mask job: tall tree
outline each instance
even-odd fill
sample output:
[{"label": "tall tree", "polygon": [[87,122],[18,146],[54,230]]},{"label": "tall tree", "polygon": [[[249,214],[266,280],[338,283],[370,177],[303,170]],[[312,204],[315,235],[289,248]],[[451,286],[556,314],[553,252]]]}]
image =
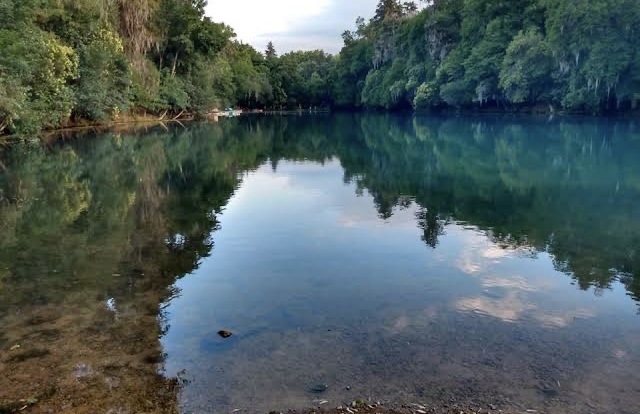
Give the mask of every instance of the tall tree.
[{"label": "tall tree", "polygon": [[267,45],[267,47],[265,51],[265,57],[268,59],[276,59],[278,56],[274,45],[273,42],[269,41]]}]

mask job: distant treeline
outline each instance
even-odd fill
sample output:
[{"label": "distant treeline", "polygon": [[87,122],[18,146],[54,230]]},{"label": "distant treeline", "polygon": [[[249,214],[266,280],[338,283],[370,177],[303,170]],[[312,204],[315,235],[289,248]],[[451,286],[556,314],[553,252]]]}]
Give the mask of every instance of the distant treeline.
[{"label": "distant treeline", "polygon": [[264,53],[236,40],[232,29],[205,16],[206,0],[0,0],[0,133],[35,134],[42,130],[81,123],[103,123],[134,113],[163,117],[202,113],[232,105],[245,108],[280,109],[318,107],[402,109],[483,107],[505,109],[533,108],[593,113],[634,109],[640,94],[640,2],[634,0],[436,0],[422,3],[381,0],[372,19],[358,18],[356,30],[343,32],[344,48],[334,57],[320,50],[292,52],[279,56],[271,42]]}]

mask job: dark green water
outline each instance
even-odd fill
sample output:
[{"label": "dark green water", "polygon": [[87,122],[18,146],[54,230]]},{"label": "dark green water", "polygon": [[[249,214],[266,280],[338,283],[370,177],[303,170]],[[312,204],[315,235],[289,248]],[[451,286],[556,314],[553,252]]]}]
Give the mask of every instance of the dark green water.
[{"label": "dark green water", "polygon": [[[640,403],[640,127],[630,121],[498,117],[444,118],[379,115],[335,115],[312,117],[241,118],[177,128],[65,138],[48,146],[18,145],[3,147],[0,162],[0,317],[5,328],[0,337],[5,378],[0,380],[0,403],[42,394],[34,410],[81,408],[117,412],[263,412],[311,406],[327,399],[329,407],[359,398],[400,403],[457,404],[554,413],[637,413]],[[167,377],[180,377],[181,390],[152,385],[157,370]],[[329,385],[321,394],[310,392],[316,383]],[[221,328],[235,333],[227,340],[216,335]]]}]

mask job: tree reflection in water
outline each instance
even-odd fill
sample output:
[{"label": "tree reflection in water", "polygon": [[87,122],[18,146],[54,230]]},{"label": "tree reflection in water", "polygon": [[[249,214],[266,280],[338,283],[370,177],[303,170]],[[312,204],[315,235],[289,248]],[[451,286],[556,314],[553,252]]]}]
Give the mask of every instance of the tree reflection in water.
[{"label": "tree reflection in water", "polygon": [[634,123],[526,118],[443,118],[347,114],[324,117],[239,118],[218,124],[191,124],[187,128],[77,137],[45,146],[19,145],[3,147],[0,159],[4,167],[0,177],[0,310],[3,377],[0,381],[0,408],[16,409],[35,402],[34,413],[70,409],[76,412],[176,412],[180,379],[162,376],[163,356],[159,338],[168,328],[162,305],[175,295],[175,281],[193,272],[212,251],[220,213],[242,181],[242,174],[269,162],[275,171],[282,160],[303,160],[323,163],[337,157],[344,170],[344,180],[371,194],[381,221],[402,209],[417,203],[416,224],[423,232],[422,241],[435,249],[450,222],[464,223],[479,228],[504,249],[523,248],[552,254],[556,268],[572,277],[581,289],[607,290],[616,279],[623,283],[633,300],[640,301],[640,228],[635,213],[640,210],[640,143]]}]

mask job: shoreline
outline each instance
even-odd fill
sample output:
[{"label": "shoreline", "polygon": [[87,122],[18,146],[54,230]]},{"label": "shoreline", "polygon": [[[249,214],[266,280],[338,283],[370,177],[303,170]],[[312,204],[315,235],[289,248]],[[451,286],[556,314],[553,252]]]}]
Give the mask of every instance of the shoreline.
[{"label": "shoreline", "polygon": [[[82,132],[87,131],[103,132],[112,131],[128,131],[137,127],[149,127],[162,126],[166,127],[166,124],[179,124],[200,119],[212,122],[218,122],[220,118],[232,117],[228,113],[224,112],[212,112],[201,116],[190,114],[181,114],[174,118],[168,118],[145,115],[130,115],[124,116],[118,119],[104,122],[86,123],[82,122],[70,123],[62,127],[42,130],[34,139],[40,139],[47,140],[58,134]],[[13,140],[22,140],[18,134],[7,134],[5,135],[0,135],[0,142],[7,142]]]},{"label": "shoreline", "polygon": [[[565,112],[518,111],[490,109],[482,110],[466,108],[460,109],[427,110],[423,109],[412,110],[408,109],[386,110],[372,108],[364,109],[354,108],[348,109],[342,108],[313,110],[306,109],[282,110],[259,110],[235,111],[232,115],[225,111],[211,112],[203,115],[183,114],[174,118],[159,118],[146,115],[138,116],[128,115],[114,121],[91,123],[76,122],[57,128],[43,130],[35,138],[47,140],[51,139],[53,135],[89,131],[101,132],[114,131],[127,131],[140,126],[165,126],[169,124],[188,122],[198,120],[214,122],[219,122],[219,118],[231,118],[250,115],[276,115],[280,116],[295,115],[325,115],[333,113],[347,113],[400,114],[442,116],[529,116],[536,117],[543,116],[563,118],[572,118],[576,117],[594,119],[634,119],[640,116],[640,111],[630,111],[608,114],[573,113]],[[6,143],[15,140],[23,140],[18,134],[0,135],[0,143]]]}]

